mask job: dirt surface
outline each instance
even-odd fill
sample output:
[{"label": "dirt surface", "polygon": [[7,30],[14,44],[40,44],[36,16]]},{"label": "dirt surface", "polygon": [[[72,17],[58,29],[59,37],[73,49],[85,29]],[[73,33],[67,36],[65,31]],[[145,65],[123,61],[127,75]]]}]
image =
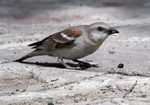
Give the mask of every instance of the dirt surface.
[{"label": "dirt surface", "polygon": [[[0,0],[0,105],[62,105],[60,104],[68,105],[150,105],[150,54],[150,5],[150,0],[143,0],[139,1],[135,0],[94,0],[41,0]],[[67,27],[75,25],[88,24],[100,21],[105,22],[115,27],[120,31],[119,35],[109,37],[99,49],[94,53],[82,59],[81,60],[99,64],[99,68],[91,68],[83,70],[68,70],[61,67],[57,62],[56,58],[44,56],[31,58],[26,60],[26,63],[12,62],[33,50],[27,45],[35,41],[37,41],[48,36],[53,33],[61,30]],[[125,66],[122,68],[118,68],[118,64],[122,63]]]}]

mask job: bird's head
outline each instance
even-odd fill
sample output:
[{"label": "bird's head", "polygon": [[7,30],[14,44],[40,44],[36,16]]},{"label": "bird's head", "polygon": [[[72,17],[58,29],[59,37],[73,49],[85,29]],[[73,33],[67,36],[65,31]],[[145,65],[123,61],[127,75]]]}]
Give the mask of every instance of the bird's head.
[{"label": "bird's head", "polygon": [[114,28],[110,27],[108,24],[101,22],[97,22],[99,23],[94,23],[88,26],[88,33],[90,33],[89,36],[90,40],[91,40],[95,43],[99,43],[104,42],[107,37],[113,34],[118,33],[120,32]]}]

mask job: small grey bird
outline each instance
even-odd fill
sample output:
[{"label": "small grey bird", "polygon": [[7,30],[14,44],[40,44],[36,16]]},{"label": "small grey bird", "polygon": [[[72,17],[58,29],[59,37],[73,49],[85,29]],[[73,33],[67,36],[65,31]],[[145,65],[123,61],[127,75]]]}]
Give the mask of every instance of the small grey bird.
[{"label": "small grey bird", "polygon": [[40,41],[33,43],[27,46],[32,46],[35,50],[32,52],[28,54],[17,60],[15,61],[21,62],[26,59],[34,56],[47,55],[55,57],[58,57],[58,61],[64,66],[69,69],[73,69],[70,66],[63,62],[63,59],[73,60],[73,61],[81,63],[85,63],[84,62],[77,60],[95,52],[110,35],[117,33],[119,33],[119,31],[114,28],[111,27],[107,24],[102,22],[98,22],[88,25],[82,25],[70,27],[59,32],[53,34]]}]

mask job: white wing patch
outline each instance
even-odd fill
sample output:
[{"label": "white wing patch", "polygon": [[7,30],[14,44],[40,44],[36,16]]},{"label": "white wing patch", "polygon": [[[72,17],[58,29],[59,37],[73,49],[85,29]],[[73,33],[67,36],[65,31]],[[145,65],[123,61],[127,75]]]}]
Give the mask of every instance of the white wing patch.
[{"label": "white wing patch", "polygon": [[65,39],[72,41],[70,40],[75,40],[75,38],[74,37],[70,37],[64,33],[61,33],[61,35],[63,38],[67,38]]}]

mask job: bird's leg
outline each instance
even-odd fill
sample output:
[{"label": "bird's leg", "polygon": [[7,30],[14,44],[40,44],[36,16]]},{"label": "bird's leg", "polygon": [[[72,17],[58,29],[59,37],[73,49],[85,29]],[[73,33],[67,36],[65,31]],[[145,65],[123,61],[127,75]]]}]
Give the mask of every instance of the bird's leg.
[{"label": "bird's leg", "polygon": [[98,67],[98,65],[96,64],[89,64],[91,63],[81,61],[76,59],[77,60],[73,60],[74,62],[78,62],[79,64],[79,66],[84,66],[88,68],[93,67]]},{"label": "bird's leg", "polygon": [[56,60],[66,68],[70,68],[69,67],[66,63],[63,62],[63,58],[59,58]]},{"label": "bird's leg", "polygon": [[63,58],[58,58],[58,60],[56,60],[66,68],[69,69],[75,69],[79,70],[81,68],[77,67],[72,67],[63,62]]}]

